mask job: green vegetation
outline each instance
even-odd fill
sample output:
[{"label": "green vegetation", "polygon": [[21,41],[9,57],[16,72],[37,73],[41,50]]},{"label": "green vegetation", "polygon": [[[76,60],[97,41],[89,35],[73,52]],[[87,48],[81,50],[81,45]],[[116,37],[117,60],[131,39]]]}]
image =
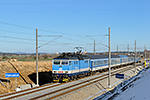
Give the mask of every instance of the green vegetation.
[{"label": "green vegetation", "polygon": [[[18,55],[17,57],[17,55],[13,56],[8,56],[4,55],[6,56],[1,56],[0,59],[0,61],[7,61],[12,59],[16,59],[18,61],[36,61],[36,56],[34,55],[22,56]],[[38,56],[38,61],[50,61],[54,58],[46,54],[42,54],[44,55]]]},{"label": "green vegetation", "polygon": [[3,56],[2,59],[9,59],[9,57],[5,56]]},{"label": "green vegetation", "polygon": [[[36,61],[36,59],[18,59],[18,61]],[[53,59],[38,59],[38,61],[51,61]]]}]

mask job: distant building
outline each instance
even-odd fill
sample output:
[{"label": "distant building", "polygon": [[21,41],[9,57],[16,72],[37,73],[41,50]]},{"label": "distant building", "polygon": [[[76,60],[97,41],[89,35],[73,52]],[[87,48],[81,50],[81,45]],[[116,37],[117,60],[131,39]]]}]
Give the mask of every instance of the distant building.
[{"label": "distant building", "polygon": [[149,52],[146,48],[144,51],[144,54],[143,54],[145,58],[149,58],[150,49]]},{"label": "distant building", "polygon": [[85,54],[87,54],[87,51],[85,49]]},{"label": "distant building", "polygon": [[16,59],[10,59],[11,62],[16,62],[18,60]]},{"label": "distant building", "polygon": [[55,52],[55,54],[60,54],[57,52]]}]

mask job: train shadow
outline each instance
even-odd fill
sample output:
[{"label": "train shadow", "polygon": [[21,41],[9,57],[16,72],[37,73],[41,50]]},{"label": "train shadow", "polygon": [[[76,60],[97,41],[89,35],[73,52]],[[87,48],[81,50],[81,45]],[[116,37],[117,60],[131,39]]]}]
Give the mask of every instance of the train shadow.
[{"label": "train shadow", "polygon": [[0,79],[0,82],[9,82],[10,84],[10,80],[6,79]]},{"label": "train shadow", "polygon": [[[39,84],[40,86],[45,84],[53,82],[52,73],[52,71],[48,71],[50,72],[39,72]],[[36,80],[36,73],[34,73],[27,76],[36,84],[37,83]]]}]

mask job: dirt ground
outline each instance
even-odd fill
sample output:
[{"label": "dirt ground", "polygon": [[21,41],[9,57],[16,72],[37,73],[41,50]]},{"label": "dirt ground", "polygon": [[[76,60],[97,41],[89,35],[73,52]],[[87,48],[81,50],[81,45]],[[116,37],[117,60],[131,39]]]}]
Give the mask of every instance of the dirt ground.
[{"label": "dirt ground", "polygon": [[[0,62],[0,94],[4,94],[6,93],[15,91],[16,83],[16,78],[5,78],[5,73],[19,73],[20,75],[17,79],[17,87],[22,85],[29,84],[36,84],[36,62],[21,62],[15,61],[17,62],[11,62],[8,61],[4,62]],[[49,81],[51,77],[52,65],[51,61],[40,61],[42,62],[38,62],[38,69],[39,75],[39,79],[43,79],[45,81],[41,81],[44,82]],[[45,83],[41,83],[39,84],[43,84]]]}]

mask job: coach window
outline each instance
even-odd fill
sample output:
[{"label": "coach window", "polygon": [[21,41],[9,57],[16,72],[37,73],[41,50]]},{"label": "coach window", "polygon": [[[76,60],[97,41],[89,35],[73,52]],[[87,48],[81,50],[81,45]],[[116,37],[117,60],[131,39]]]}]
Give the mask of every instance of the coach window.
[{"label": "coach window", "polygon": [[88,61],[85,61],[85,63],[88,63]]},{"label": "coach window", "polygon": [[104,64],[108,64],[108,60],[103,61],[106,63]]},{"label": "coach window", "polygon": [[120,63],[120,59],[118,59],[118,63]]},{"label": "coach window", "polygon": [[76,61],[76,64],[78,64],[78,61]]},{"label": "coach window", "polygon": [[100,61],[100,65],[104,64],[102,63],[104,62]]},{"label": "coach window", "polygon": [[124,60],[127,62],[127,59]]},{"label": "coach window", "polygon": [[94,64],[97,66],[97,62],[96,60]]},{"label": "coach window", "polygon": [[100,65],[100,61],[97,61],[97,65]]},{"label": "coach window", "polygon": [[94,61],[92,61],[92,66],[94,66]]},{"label": "coach window", "polygon": [[104,64],[106,64],[106,60],[104,60]]},{"label": "coach window", "polygon": [[108,64],[108,60],[105,60],[106,63],[104,64]]},{"label": "coach window", "polygon": [[69,61],[69,65],[71,65],[71,61]]},{"label": "coach window", "polygon": [[95,65],[98,65],[98,61],[95,61]]},{"label": "coach window", "polygon": [[111,60],[111,64],[114,64],[114,60]]},{"label": "coach window", "polygon": [[124,62],[126,62],[126,58],[124,58]]},{"label": "coach window", "polygon": [[93,63],[93,66],[95,66],[95,61],[91,62]]},{"label": "coach window", "polygon": [[115,62],[117,61],[113,60],[113,64],[115,64]]}]

